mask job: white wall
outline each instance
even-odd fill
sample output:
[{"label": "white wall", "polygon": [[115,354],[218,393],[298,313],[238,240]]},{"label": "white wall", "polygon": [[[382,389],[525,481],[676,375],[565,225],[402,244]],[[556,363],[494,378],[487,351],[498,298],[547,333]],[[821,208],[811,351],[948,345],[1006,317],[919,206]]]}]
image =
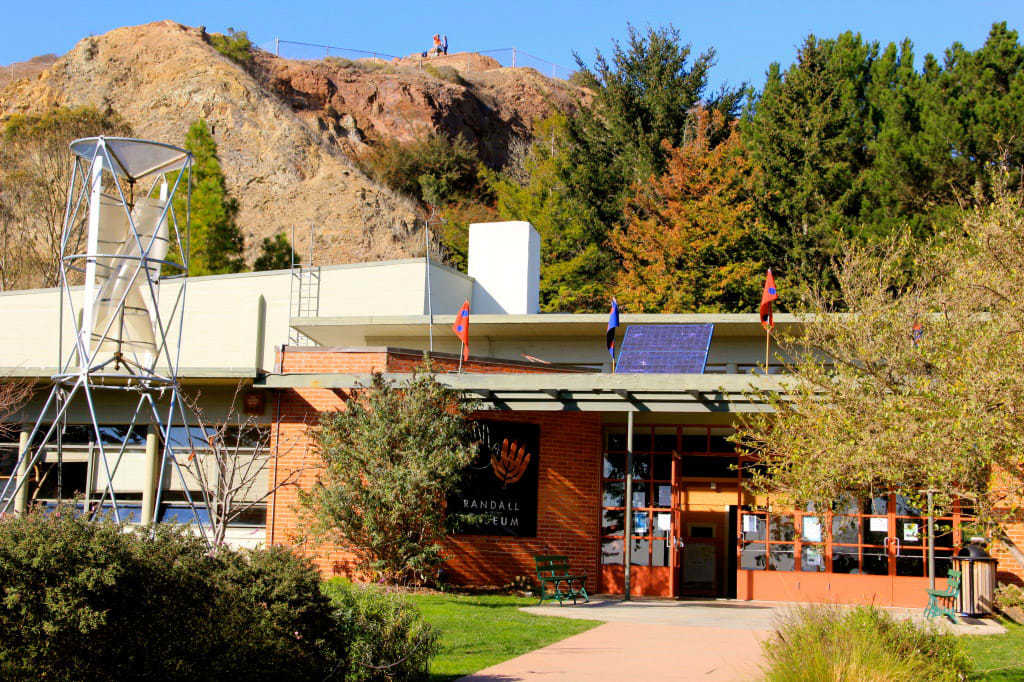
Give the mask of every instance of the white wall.
[{"label": "white wall", "polygon": [[539,312],[540,246],[539,235],[530,223],[522,221],[471,224],[469,234],[468,265],[469,276],[474,279],[472,312],[478,314],[534,314]]}]

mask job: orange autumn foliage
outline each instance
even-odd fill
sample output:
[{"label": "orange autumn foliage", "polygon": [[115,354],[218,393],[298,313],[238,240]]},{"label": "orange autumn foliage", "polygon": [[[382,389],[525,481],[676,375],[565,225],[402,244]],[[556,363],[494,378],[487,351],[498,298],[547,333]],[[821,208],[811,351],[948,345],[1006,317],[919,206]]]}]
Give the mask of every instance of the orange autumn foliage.
[{"label": "orange autumn foliage", "polygon": [[[751,189],[757,170],[745,153],[737,127],[724,122],[720,113],[701,109],[693,118],[695,124],[691,135],[677,148],[666,147],[669,154],[666,173],[634,187],[634,194],[625,207],[625,224],[611,233],[608,244],[622,264],[615,283],[615,292],[623,308],[637,312],[750,312],[756,309],[766,263],[767,240],[755,215]],[[724,138],[717,146],[713,141]]]}]

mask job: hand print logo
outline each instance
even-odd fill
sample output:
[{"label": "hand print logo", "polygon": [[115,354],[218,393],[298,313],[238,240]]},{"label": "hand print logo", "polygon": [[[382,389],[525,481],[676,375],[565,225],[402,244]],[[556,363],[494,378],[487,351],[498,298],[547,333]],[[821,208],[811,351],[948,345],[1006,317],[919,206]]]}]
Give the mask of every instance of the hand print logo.
[{"label": "hand print logo", "polygon": [[518,482],[526,472],[532,455],[515,440],[510,441],[505,437],[498,453],[491,456],[491,465],[494,475],[502,482],[503,486]]}]

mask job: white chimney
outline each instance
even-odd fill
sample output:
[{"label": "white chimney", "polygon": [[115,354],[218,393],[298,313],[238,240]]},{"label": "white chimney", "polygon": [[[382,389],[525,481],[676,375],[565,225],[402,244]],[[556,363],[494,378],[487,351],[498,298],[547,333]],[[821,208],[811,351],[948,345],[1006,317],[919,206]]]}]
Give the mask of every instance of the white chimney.
[{"label": "white chimney", "polygon": [[521,221],[504,222],[471,224],[469,231],[468,275],[474,279],[472,314],[535,314],[539,312],[540,236],[529,222]]}]

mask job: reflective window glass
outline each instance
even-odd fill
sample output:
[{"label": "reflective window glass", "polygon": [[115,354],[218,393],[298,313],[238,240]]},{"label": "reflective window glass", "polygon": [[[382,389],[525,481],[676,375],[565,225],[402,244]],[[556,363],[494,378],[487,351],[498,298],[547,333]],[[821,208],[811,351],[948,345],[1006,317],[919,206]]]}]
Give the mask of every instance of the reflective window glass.
[{"label": "reflective window glass", "polygon": [[925,575],[925,562],[923,556],[923,551],[919,549],[909,549],[901,548],[899,554],[896,559],[896,575],[901,576],[921,576]]},{"label": "reflective window glass", "polygon": [[801,549],[801,571],[806,572],[823,572],[826,570],[825,549],[823,546],[813,545],[803,545]]},{"label": "reflective window glass", "polygon": [[634,539],[631,557],[631,564],[645,566],[650,565],[650,541],[646,539]]},{"label": "reflective window glass", "polygon": [[794,545],[790,544],[769,544],[770,565],[772,570],[781,571],[791,571],[795,570]]},{"label": "reflective window glass", "polygon": [[833,542],[840,543],[857,543],[859,540],[860,518],[853,516],[834,516],[832,526]]},{"label": "reflective window glass", "polygon": [[796,539],[796,531],[794,517],[790,515],[772,515],[769,528],[770,532],[769,539],[779,541],[792,541]]},{"label": "reflective window glass", "polygon": [[632,504],[634,508],[641,508],[649,506],[650,497],[649,496],[649,485],[647,482],[639,481],[634,481],[632,487],[632,495],[633,497]]},{"label": "reflective window glass", "polygon": [[862,551],[862,571],[864,574],[877,575],[888,575],[889,571],[889,557],[884,547],[864,547]]},{"label": "reflective window glass", "polygon": [[655,454],[653,457],[653,479],[657,480],[670,481],[672,473],[672,456],[669,454]]},{"label": "reflective window glass", "polygon": [[653,440],[653,451],[661,453],[670,453],[677,449],[676,435],[674,429],[671,432],[655,433]]},{"label": "reflective window glass", "polygon": [[604,485],[603,506],[608,507],[623,507],[625,504],[624,500],[625,486],[625,481],[606,481]]},{"label": "reflective window glass", "polygon": [[845,574],[860,573],[859,549],[856,547],[833,546],[832,551],[832,572]]},{"label": "reflective window glass", "polygon": [[607,434],[607,449],[610,451],[626,451],[626,433],[620,433],[612,432]]},{"label": "reflective window glass", "polygon": [[646,479],[650,478],[650,455],[645,453],[641,454],[634,454],[633,459],[633,474],[634,478]]},{"label": "reflective window glass", "polygon": [[603,467],[603,476],[606,478],[625,478],[625,467],[626,455],[621,453],[604,454]]},{"label": "reflective window glass", "polygon": [[740,568],[746,570],[766,570],[766,543],[762,542],[744,542],[742,546],[740,558]]},{"label": "reflective window glass", "polygon": [[602,533],[608,535],[623,534],[623,524],[624,510],[603,510],[602,515]]},{"label": "reflective window glass", "polygon": [[664,567],[669,565],[669,544],[667,540],[663,539],[654,539],[652,542],[652,558],[651,565]]},{"label": "reflective window glass", "polygon": [[888,537],[889,527],[889,519],[886,517],[866,517],[863,521],[863,543],[871,545],[884,545]]},{"label": "reflective window glass", "polygon": [[624,540],[620,538],[616,539],[604,538],[601,544],[601,563],[606,565],[611,564],[623,565],[624,561]]}]

